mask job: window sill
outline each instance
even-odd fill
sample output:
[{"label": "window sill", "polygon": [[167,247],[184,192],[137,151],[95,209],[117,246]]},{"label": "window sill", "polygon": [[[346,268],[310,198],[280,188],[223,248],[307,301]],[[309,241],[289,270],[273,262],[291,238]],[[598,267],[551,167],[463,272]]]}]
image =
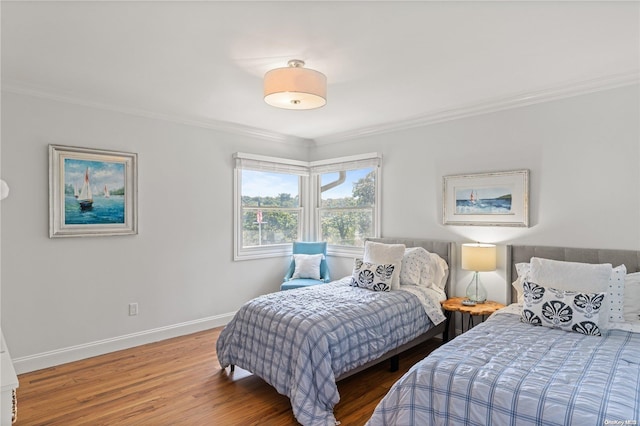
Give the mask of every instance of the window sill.
[{"label": "window sill", "polygon": [[328,246],[327,251],[327,256],[342,257],[354,258],[355,257],[362,257],[364,254],[364,247],[358,247],[336,246]]},{"label": "window sill", "polygon": [[292,247],[290,243],[289,244],[258,247],[243,248],[238,250],[234,254],[234,261],[240,261],[267,258],[278,257],[291,256],[292,252]]}]

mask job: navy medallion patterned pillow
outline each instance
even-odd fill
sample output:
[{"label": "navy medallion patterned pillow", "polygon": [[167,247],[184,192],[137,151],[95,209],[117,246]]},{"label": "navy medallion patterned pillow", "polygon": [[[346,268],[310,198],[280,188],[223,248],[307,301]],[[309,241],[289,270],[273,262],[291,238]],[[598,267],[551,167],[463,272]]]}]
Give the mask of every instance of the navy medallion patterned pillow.
[{"label": "navy medallion patterned pillow", "polygon": [[362,261],[361,259],[355,259],[355,262],[352,277],[350,283],[351,286],[369,289],[375,291],[391,291],[391,280],[395,266],[392,264],[376,264]]},{"label": "navy medallion patterned pillow", "polygon": [[531,282],[523,282],[523,289],[524,301],[521,319],[523,322],[591,335],[600,336],[601,332],[598,326],[598,322],[605,295],[605,293],[582,293],[574,291],[547,288]]}]

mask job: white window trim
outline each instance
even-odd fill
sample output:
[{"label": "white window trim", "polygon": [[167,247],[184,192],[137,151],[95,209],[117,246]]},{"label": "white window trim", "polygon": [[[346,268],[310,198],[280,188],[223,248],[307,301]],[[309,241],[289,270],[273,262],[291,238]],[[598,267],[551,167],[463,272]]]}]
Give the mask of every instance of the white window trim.
[{"label": "white window trim", "polygon": [[[234,212],[233,216],[234,238],[234,261],[284,256],[291,255],[292,244],[288,243],[256,247],[242,247],[241,213],[242,209],[241,178],[243,169],[259,170],[273,172],[297,174],[300,176],[299,194],[300,204],[300,219],[298,235],[301,241],[310,241],[317,240],[321,234],[319,215],[319,174],[324,173],[368,167],[377,167],[376,180],[376,203],[374,207],[374,237],[379,237],[380,233],[381,189],[382,185],[380,169],[382,156],[377,152],[309,162],[238,152],[233,155],[234,163]],[[363,247],[354,247],[330,245],[326,254],[334,256],[349,257],[362,255]]]},{"label": "white window trim", "polygon": [[[341,171],[351,170],[369,167],[376,167],[376,177],[375,196],[376,202],[373,209],[373,229],[374,235],[370,236],[375,238],[380,236],[381,189],[382,185],[380,172],[382,160],[381,154],[373,152],[370,153],[311,162],[310,165],[312,180],[311,185],[311,190],[314,202],[314,218],[312,225],[314,230],[313,235],[317,238],[322,235],[320,217],[321,194],[319,193],[320,183],[320,174]],[[364,248],[360,247],[333,245],[328,245],[327,250],[327,255],[342,257],[348,257],[361,256]]]},{"label": "white window trim", "polygon": [[238,152],[233,155],[234,163],[234,216],[233,220],[234,232],[234,261],[291,255],[291,243],[252,247],[242,247],[242,228],[241,224],[242,200],[241,188],[242,184],[242,170],[255,170],[272,172],[296,174],[300,176],[299,187],[300,210],[298,236],[303,239],[307,237],[304,224],[306,220],[308,201],[307,191],[309,176],[308,162],[251,154]]}]

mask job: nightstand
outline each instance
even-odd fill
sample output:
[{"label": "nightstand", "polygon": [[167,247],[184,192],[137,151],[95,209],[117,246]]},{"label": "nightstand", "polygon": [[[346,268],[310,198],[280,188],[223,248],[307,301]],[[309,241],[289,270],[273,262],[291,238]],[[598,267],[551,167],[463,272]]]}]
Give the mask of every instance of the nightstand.
[{"label": "nightstand", "polygon": [[15,421],[17,408],[16,393],[16,389],[18,386],[18,379],[8,350],[6,346],[4,337],[2,334],[0,344],[0,356],[1,385],[1,393],[2,393],[0,426],[9,426]]},{"label": "nightstand", "polygon": [[488,301],[471,306],[463,305],[462,301],[467,298],[461,297],[454,297],[441,302],[442,306],[445,311],[446,321],[445,331],[443,337],[443,341],[447,342],[451,336],[455,336],[455,319],[454,312],[461,312],[461,324],[462,332],[464,332],[464,314],[468,314],[468,319],[467,330],[474,326],[473,317],[476,316],[481,316],[481,321],[485,321],[485,317],[505,307],[505,305],[492,301]]}]

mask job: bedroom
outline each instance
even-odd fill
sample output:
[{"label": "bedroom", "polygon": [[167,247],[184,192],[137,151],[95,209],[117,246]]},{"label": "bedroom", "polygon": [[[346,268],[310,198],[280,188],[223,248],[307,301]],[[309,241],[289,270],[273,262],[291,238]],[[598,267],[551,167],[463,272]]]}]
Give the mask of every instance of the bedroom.
[{"label": "bedroom", "polygon": [[[243,301],[277,289],[288,260],[283,257],[233,262],[232,155],[237,151],[305,160],[319,160],[376,151],[383,155],[383,196],[381,232],[383,236],[412,236],[465,242],[476,241],[632,249],[640,249],[640,155],[638,127],[638,3],[613,4],[611,14],[584,13],[585,19],[613,19],[602,25],[581,26],[575,18],[578,9],[599,7],[580,3],[546,5],[559,22],[555,35],[570,27],[580,36],[571,42],[593,56],[591,68],[563,67],[574,72],[556,77],[563,48],[551,49],[552,40],[531,35],[530,49],[545,40],[548,56],[537,48],[516,57],[549,78],[536,90],[553,89],[543,93],[544,102],[516,103],[509,109],[487,109],[497,97],[492,91],[476,101],[450,106],[455,113],[442,122],[433,113],[414,124],[331,141],[332,132],[314,142],[261,137],[251,128],[244,131],[217,121],[206,127],[194,120],[168,119],[162,113],[139,115],[136,97],[111,100],[109,73],[118,73],[131,57],[120,58],[115,50],[76,46],[106,71],[77,87],[57,73],[68,70],[35,68],[33,81],[16,81],[22,75],[11,75],[13,61],[22,58],[12,40],[27,40],[27,36],[11,25],[38,22],[47,30],[47,16],[55,16],[56,2],[17,4],[2,2],[2,178],[8,182],[12,193],[2,204],[2,328],[19,373],[225,324]],[[139,155],[139,234],[135,236],[65,239],[48,239],[48,186],[47,147],[49,143],[133,152]],[[458,227],[441,225],[442,175],[524,169],[531,170],[530,228]],[[80,20],[52,41],[66,43],[90,34],[97,8],[116,7],[84,4]],[[244,97],[254,96],[262,109],[261,75],[247,74],[248,84],[235,88]],[[56,55],[55,44],[38,51],[50,64],[83,62],[67,49],[54,58],[44,55],[49,49]],[[341,100],[336,94],[338,65],[326,70],[329,81],[327,112]],[[495,283],[493,299],[506,301],[504,264],[490,279]],[[334,277],[350,273],[351,258],[334,257],[329,259]],[[131,30],[137,16],[153,16],[150,3],[128,21],[119,23],[117,12],[107,17]],[[449,91],[470,89],[480,72],[467,65],[466,79]],[[153,79],[144,67],[124,88],[131,91],[146,78]],[[623,19],[611,39],[588,28],[611,28],[616,19]],[[503,70],[515,66],[509,57],[490,56]],[[400,17],[410,16],[409,5],[395,6]],[[128,316],[128,304],[139,303],[139,315]],[[512,100],[520,91],[503,93],[499,100]],[[463,271],[456,271],[461,287],[468,279]],[[178,203],[167,203],[168,194],[180,194]],[[100,89],[100,99],[91,98],[93,85]],[[108,65],[98,60],[103,56],[117,61]],[[491,33],[497,42],[510,36]],[[159,31],[157,42],[169,44]],[[306,46],[296,46],[293,52],[305,52]],[[133,50],[129,55],[145,55],[143,50]],[[411,67],[410,63],[395,64],[395,68]],[[587,33],[596,39],[585,44]],[[180,11],[183,1],[171,5]],[[406,55],[420,54],[410,48]],[[388,109],[403,109],[397,103]],[[405,117],[416,117],[411,109]],[[202,104],[211,96],[203,94]]]}]

